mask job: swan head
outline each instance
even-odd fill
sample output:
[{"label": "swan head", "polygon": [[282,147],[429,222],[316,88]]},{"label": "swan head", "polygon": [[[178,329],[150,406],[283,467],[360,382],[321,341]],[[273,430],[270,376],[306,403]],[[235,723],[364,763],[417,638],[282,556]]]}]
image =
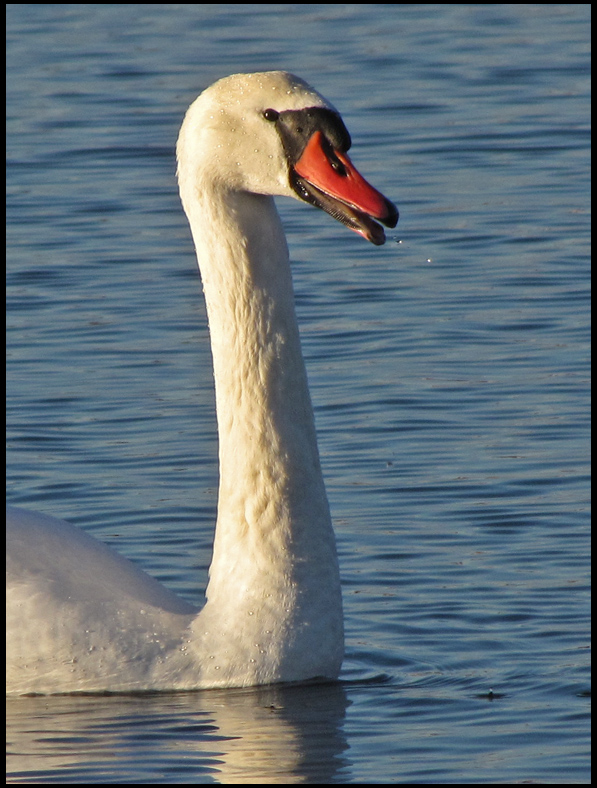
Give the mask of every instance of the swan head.
[{"label": "swan head", "polygon": [[257,194],[290,196],[307,202],[320,208],[376,245],[385,243],[385,235],[380,223],[393,228],[399,219],[396,207],[365,180],[356,169],[347,155],[351,138],[337,110],[303,80],[286,72],[274,71],[229,76],[218,81],[204,91],[189,108],[180,131],[177,148],[179,186],[184,207],[188,214],[197,201],[214,190],[252,192]]}]

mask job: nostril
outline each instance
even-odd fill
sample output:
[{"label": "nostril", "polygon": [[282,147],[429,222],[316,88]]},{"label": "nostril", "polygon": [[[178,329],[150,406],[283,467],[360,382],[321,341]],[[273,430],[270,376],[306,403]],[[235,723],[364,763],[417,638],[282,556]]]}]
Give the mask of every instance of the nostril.
[{"label": "nostril", "polygon": [[348,176],[348,171],[342,162],[334,156],[332,155],[329,159],[332,168],[340,175],[344,177]]}]

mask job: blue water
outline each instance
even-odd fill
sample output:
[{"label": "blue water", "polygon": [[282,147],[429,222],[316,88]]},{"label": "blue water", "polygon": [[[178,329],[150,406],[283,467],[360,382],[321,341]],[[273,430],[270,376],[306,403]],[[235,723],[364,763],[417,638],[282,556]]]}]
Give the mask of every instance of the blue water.
[{"label": "blue water", "polygon": [[330,502],[339,545],[346,615],[347,656],[338,686],[115,697],[24,698],[8,702],[8,783],[589,783],[589,252],[589,4],[310,4],[62,5],[8,4],[8,496],[11,502],[68,519],[109,543],[193,603],[200,604],[209,563],[217,492],[217,448],[209,341],[193,247],[175,184],[174,143],[186,107],[205,86],[230,72],[285,68],[302,76],[339,107],[353,136],[352,158],[363,173],[401,208],[401,221],[383,248],[373,248],[322,213],[293,201],[280,202],[293,259],[297,304]]}]

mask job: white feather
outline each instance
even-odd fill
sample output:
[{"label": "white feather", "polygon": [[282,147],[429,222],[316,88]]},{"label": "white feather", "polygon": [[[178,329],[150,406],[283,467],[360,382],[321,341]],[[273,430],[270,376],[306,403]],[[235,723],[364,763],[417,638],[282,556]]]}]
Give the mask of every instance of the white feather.
[{"label": "white feather", "polygon": [[342,604],[335,541],[321,472],[312,411],[299,337],[285,236],[271,195],[296,196],[288,183],[288,164],[273,124],[264,119],[262,110],[331,105],[302,81],[283,72],[231,76],[210,87],[190,106],[181,129],[177,150],[181,198],[192,229],[207,303],[214,369],[219,440],[220,484],[217,521],[206,605],[199,612],[97,540],[65,522],[39,514],[9,508],[7,515],[7,689],[10,693],[199,688],[234,686],[338,677],[343,654]]}]

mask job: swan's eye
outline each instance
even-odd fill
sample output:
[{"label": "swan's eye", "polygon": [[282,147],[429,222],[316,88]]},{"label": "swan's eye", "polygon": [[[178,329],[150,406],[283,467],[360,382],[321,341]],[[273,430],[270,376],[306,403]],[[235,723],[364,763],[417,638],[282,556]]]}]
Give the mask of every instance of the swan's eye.
[{"label": "swan's eye", "polygon": [[267,120],[273,122],[277,120],[279,116],[279,112],[275,110],[270,108],[263,111],[263,117]]}]

